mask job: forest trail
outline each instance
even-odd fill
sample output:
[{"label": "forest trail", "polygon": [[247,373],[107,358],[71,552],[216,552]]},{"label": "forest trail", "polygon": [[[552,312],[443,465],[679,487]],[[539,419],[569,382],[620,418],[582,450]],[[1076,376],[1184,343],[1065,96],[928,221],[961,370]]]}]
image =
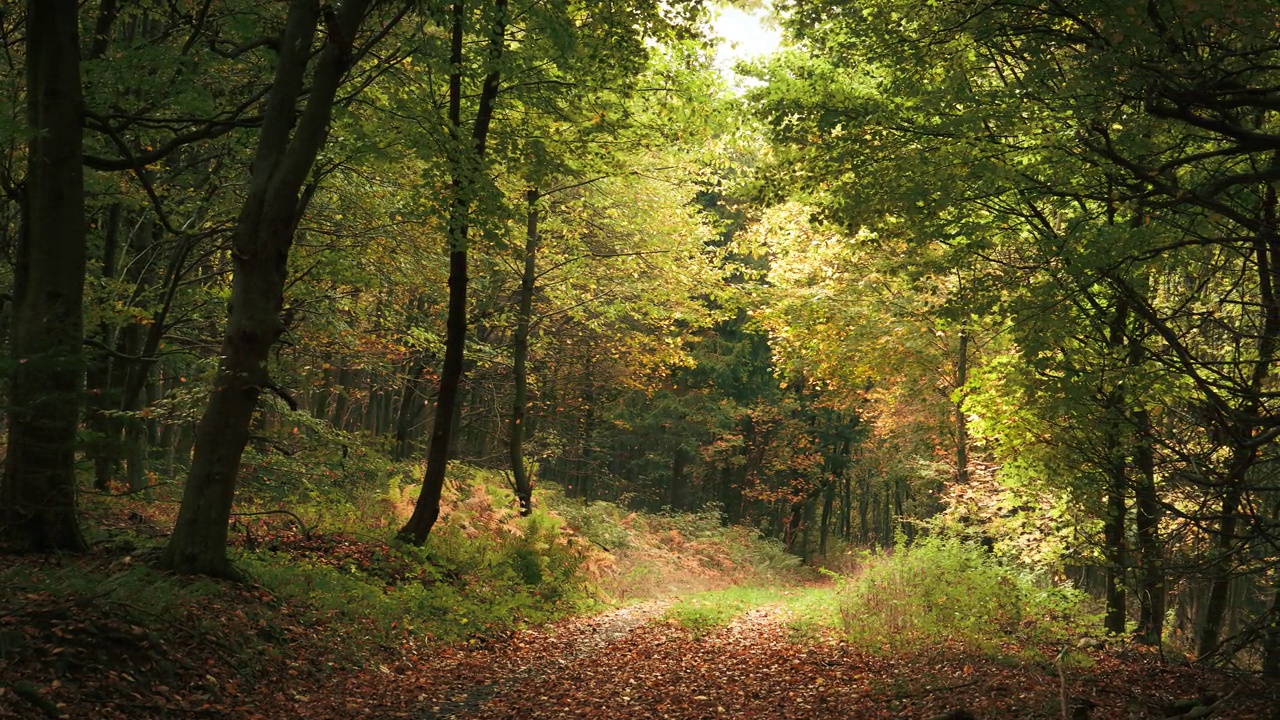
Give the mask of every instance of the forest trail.
[{"label": "forest trail", "polygon": [[423,716],[428,720],[455,718],[491,717],[485,710],[490,703],[502,704],[502,699],[509,695],[519,697],[528,683],[557,677],[578,665],[593,665],[615,645],[625,645],[628,636],[641,626],[658,618],[671,602],[667,600],[653,600],[621,608],[596,616],[574,618],[555,625],[545,630],[526,633],[520,640],[496,649],[497,656],[510,650],[510,657],[501,658],[490,668],[497,671],[490,681],[468,687],[449,687],[452,693],[429,708]]},{"label": "forest trail", "polygon": [[[863,652],[833,638],[799,637],[788,625],[789,613],[780,603],[746,610],[725,626],[698,636],[663,616],[671,601],[657,599],[591,617],[574,618],[506,639],[451,647],[423,659],[414,668],[380,669],[341,676],[337,686],[315,694],[298,707],[297,717],[312,720],[348,718],[411,718],[415,720],[527,720],[571,718],[633,718],[683,720],[723,718],[809,718],[926,719],[961,706],[981,718],[1061,718],[1059,676],[1051,662],[999,662],[946,648],[915,656]],[[1159,717],[1159,704],[1197,692],[1228,692],[1230,686],[1189,669],[1162,665],[1154,655],[1120,657],[1096,652],[1085,667],[1067,670],[1068,691],[1073,698],[1085,698],[1096,707],[1087,717]],[[1245,688],[1227,717],[1268,719],[1275,699]]]}]

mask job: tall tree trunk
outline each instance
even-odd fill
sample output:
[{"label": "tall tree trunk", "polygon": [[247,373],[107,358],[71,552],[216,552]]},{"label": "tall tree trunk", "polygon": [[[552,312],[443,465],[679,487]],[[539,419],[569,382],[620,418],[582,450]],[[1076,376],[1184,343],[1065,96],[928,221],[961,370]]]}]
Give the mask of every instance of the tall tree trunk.
[{"label": "tall tree trunk", "polygon": [[[1198,643],[1198,656],[1204,657],[1213,653],[1217,648],[1227,610],[1240,508],[1249,471],[1259,459],[1259,448],[1255,438],[1257,428],[1264,426],[1262,399],[1272,374],[1272,367],[1280,340],[1280,298],[1276,295],[1280,287],[1280,229],[1277,217],[1278,198],[1274,184],[1267,184],[1262,205],[1262,228],[1253,241],[1259,292],[1264,318],[1262,331],[1257,338],[1257,358],[1254,362],[1250,380],[1249,399],[1229,433],[1230,437],[1239,438],[1227,475],[1222,500],[1216,556],[1213,565],[1213,580]],[[1280,162],[1280,151],[1272,154],[1272,162]]]},{"label": "tall tree trunk", "polygon": [[956,477],[957,482],[961,484],[967,483],[968,477],[968,435],[967,418],[963,405],[963,393],[968,381],[968,358],[970,339],[967,329],[960,330],[957,362],[956,387],[957,397],[955,407]]},{"label": "tall tree trunk", "polygon": [[333,426],[341,430],[349,430],[347,419],[351,403],[350,399],[355,379],[352,369],[343,367],[338,369],[337,378],[337,386],[336,397],[333,404],[333,416],[331,422]]},{"label": "tall tree trunk", "polygon": [[[252,167],[249,185],[232,240],[233,278],[227,325],[209,403],[197,428],[194,455],[176,525],[160,562],[176,572],[239,578],[226,556],[227,533],[241,457],[248,440],[251,418],[263,389],[277,389],[270,379],[267,366],[269,349],[286,329],[282,309],[289,251],[309,194],[302,191],[317,156],[326,141],[336,94],[352,57],[352,42],[372,0],[345,0],[336,12],[325,9],[327,37],[315,68],[308,78],[314,36],[322,13],[316,0],[291,0]],[[306,104],[300,116],[295,109],[306,91]]]},{"label": "tall tree trunk", "polygon": [[[452,201],[448,223],[450,269],[445,352],[422,490],[409,520],[399,532],[399,538],[418,545],[425,541],[439,516],[439,508],[454,431],[455,413],[462,378],[467,321],[467,294],[468,272],[467,245],[471,206],[500,84],[500,64],[505,48],[506,13],[508,0],[495,0],[495,18],[488,45],[488,71],[483,84],[468,149],[457,148],[452,159]],[[463,141],[461,114],[466,14],[465,0],[453,0],[451,35],[451,64],[454,69],[449,82],[449,118],[451,130],[459,146]]]},{"label": "tall tree trunk", "polygon": [[1163,566],[1163,550],[1159,535],[1159,525],[1162,513],[1155,484],[1154,460],[1150,437],[1150,415],[1145,409],[1136,413],[1138,435],[1133,456],[1135,469],[1135,500],[1137,547],[1141,560],[1138,582],[1140,608],[1139,639],[1145,644],[1158,645],[1162,640],[1165,609],[1165,582]]},{"label": "tall tree trunk", "polygon": [[[1111,414],[1105,431],[1105,505],[1103,521],[1103,555],[1105,562],[1105,613],[1104,626],[1110,633],[1123,634],[1126,628],[1126,526],[1128,481],[1127,472],[1127,447],[1122,419],[1128,402],[1125,383],[1102,393],[1103,405]],[[1126,348],[1129,328],[1129,301],[1122,299],[1117,302],[1110,324],[1108,342],[1118,350]]]},{"label": "tall tree trunk", "polygon": [[[118,363],[109,349],[115,346],[115,331],[108,322],[100,322],[97,329],[97,340],[103,346],[92,355],[86,375],[87,395],[86,422],[94,436],[85,453],[94,460],[94,485],[97,490],[105,490],[114,476],[118,463],[119,455],[115,440],[118,435],[118,423],[106,412],[118,406],[114,390],[118,373]],[[108,211],[103,239],[102,278],[109,280],[116,278],[122,208],[120,202],[111,205]]]},{"label": "tall tree trunk", "polygon": [[824,500],[821,514],[820,527],[820,531],[819,554],[825,559],[827,555],[827,551],[829,528],[829,524],[832,513],[834,501],[836,485],[836,480],[832,477],[828,481],[824,489]]},{"label": "tall tree trunk", "polygon": [[1198,635],[1197,656],[1204,657],[1212,654],[1217,648],[1228,605],[1231,576],[1231,555],[1234,549],[1239,505],[1241,499],[1240,480],[1233,477],[1231,483],[1224,493],[1221,503],[1221,517],[1218,531],[1217,554],[1214,564],[1214,579],[1211,585],[1205,613]]},{"label": "tall tree trunk", "polygon": [[852,480],[850,471],[843,472],[842,482],[841,504],[840,509],[841,514],[840,533],[842,538],[847,542],[851,539],[853,533],[852,526],[852,507],[853,503],[852,492]]},{"label": "tall tree trunk", "polygon": [[801,530],[804,524],[805,499],[792,500],[787,517],[787,521],[783,533],[783,541],[789,552],[799,555],[804,551],[800,548]]},{"label": "tall tree trunk", "polygon": [[529,188],[526,193],[527,224],[523,267],[517,305],[517,319],[513,345],[513,370],[514,380],[513,403],[509,434],[509,459],[513,476],[514,489],[519,506],[521,515],[528,516],[532,511],[532,482],[526,469],[523,452],[525,436],[528,395],[527,365],[533,300],[536,278],[536,258],[540,240],[539,231],[539,191],[535,188]]},{"label": "tall tree trunk", "polygon": [[686,471],[689,459],[689,452],[682,446],[677,446],[673,452],[668,499],[668,504],[673,511],[681,511],[687,509],[688,503],[688,480]]},{"label": "tall tree trunk", "polygon": [[1262,642],[1263,655],[1262,670],[1263,675],[1270,678],[1280,678],[1280,581],[1272,592],[1270,607],[1265,617],[1265,623]]},{"label": "tall tree trunk", "polygon": [[393,453],[393,459],[398,461],[406,459],[411,455],[413,446],[413,431],[421,416],[423,404],[420,400],[417,388],[426,370],[426,360],[422,357],[416,357],[411,364],[410,371],[406,378],[395,422]]},{"label": "tall tree trunk", "polygon": [[859,483],[859,519],[860,541],[865,546],[870,544],[871,531],[869,514],[871,505],[871,493],[868,481],[864,477]]},{"label": "tall tree trunk", "polygon": [[594,439],[597,415],[595,409],[596,399],[592,379],[588,373],[586,380],[586,388],[583,394],[584,416],[582,421],[580,462],[578,468],[577,481],[580,485],[584,499],[588,502],[598,499],[599,491],[594,477],[595,461]]},{"label": "tall tree trunk", "polygon": [[83,550],[85,545],[78,523],[76,504],[75,445],[82,391],[83,287],[86,264],[84,205],[83,138],[77,3],[72,0],[27,0],[27,115],[33,133],[28,145],[28,164],[15,280],[11,353],[15,361],[9,397],[8,442],[4,472],[0,482],[0,533],[21,548],[38,551]]},{"label": "tall tree trunk", "polygon": [[1125,631],[1126,614],[1125,567],[1126,563],[1125,540],[1125,518],[1126,512],[1125,491],[1126,483],[1124,462],[1122,458],[1110,471],[1106,514],[1104,520],[1104,554],[1106,562],[1106,610],[1104,626],[1110,632],[1121,634]]}]

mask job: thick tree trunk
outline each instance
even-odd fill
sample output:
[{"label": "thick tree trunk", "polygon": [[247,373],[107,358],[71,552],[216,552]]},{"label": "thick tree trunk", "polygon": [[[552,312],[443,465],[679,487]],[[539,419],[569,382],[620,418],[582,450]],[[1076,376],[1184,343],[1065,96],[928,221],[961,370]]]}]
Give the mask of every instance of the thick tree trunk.
[{"label": "thick tree trunk", "polygon": [[[439,516],[439,509],[455,427],[455,413],[462,379],[467,321],[467,290],[468,274],[467,239],[472,198],[485,148],[501,79],[500,64],[504,52],[507,0],[495,0],[495,18],[488,45],[488,71],[483,84],[476,117],[470,137],[470,151],[457,149],[452,159],[451,204],[448,224],[450,269],[445,352],[422,490],[409,520],[399,532],[401,539],[420,546],[425,541]],[[456,141],[462,142],[461,104],[466,12],[465,0],[453,0],[451,35],[451,61],[454,71],[450,78],[449,122]]]},{"label": "thick tree trunk", "polygon": [[83,287],[86,263],[82,150],[82,104],[79,61],[78,6],[73,0],[27,0],[27,108],[29,125],[34,132],[29,142],[23,219],[15,281],[11,353],[15,361],[10,390],[6,463],[0,485],[0,533],[21,548],[42,551],[85,549],[76,512],[75,446],[82,392]]},{"label": "thick tree trunk", "polygon": [[239,577],[226,556],[227,532],[241,457],[248,439],[250,422],[262,390],[274,388],[267,371],[268,352],[286,328],[281,316],[289,253],[304,204],[303,186],[327,137],[334,100],[350,60],[353,40],[371,0],[347,0],[327,18],[328,36],[311,77],[304,110],[299,117],[295,110],[303,93],[321,9],[315,0],[294,0],[290,4],[274,78],[254,158],[248,192],[238,219],[232,245],[234,273],[226,332],[222,343],[219,366],[206,410],[197,427],[194,455],[175,529],[161,559],[163,566],[181,573]]},{"label": "thick tree trunk", "polygon": [[509,452],[515,492],[521,515],[526,516],[532,513],[532,482],[525,465],[523,451],[526,429],[526,420],[528,397],[527,365],[533,300],[536,278],[536,259],[540,240],[539,229],[538,191],[533,187],[526,192],[527,220],[525,251],[518,301],[516,326],[513,347],[513,371],[514,379],[513,404],[509,435]]}]

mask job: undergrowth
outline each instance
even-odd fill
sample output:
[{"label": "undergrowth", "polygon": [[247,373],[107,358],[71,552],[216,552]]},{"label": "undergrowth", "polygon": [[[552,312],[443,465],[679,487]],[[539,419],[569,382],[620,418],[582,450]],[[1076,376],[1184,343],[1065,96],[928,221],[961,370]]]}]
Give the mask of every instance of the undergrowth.
[{"label": "undergrowth", "polygon": [[[280,470],[246,485],[237,500],[231,531],[231,556],[263,600],[255,611],[266,628],[273,612],[288,612],[310,627],[333,629],[329,649],[360,664],[378,649],[483,639],[612,603],[751,582],[766,584],[798,575],[800,562],[775,542],[761,539],[749,528],[725,527],[715,507],[693,514],[636,514],[609,503],[582,504],[549,484],[539,489],[532,517],[519,517],[509,489],[498,473],[453,464],[442,502],[442,517],[423,548],[396,543],[391,536],[411,511],[420,486],[406,483],[422,474],[418,467],[358,467],[357,487],[345,496],[329,496],[308,485],[291,485]],[[91,496],[85,514],[95,557],[84,563],[57,563],[6,570],[0,581],[46,599],[80,603],[102,597],[134,622],[149,626],[214,601],[227,587],[217,581],[180,578],[153,569],[177,508],[163,487],[149,495]],[[240,650],[270,654],[276,633],[249,634]],[[194,616],[187,626],[218,634],[220,618]]]},{"label": "undergrowth", "polygon": [[[1005,644],[1064,642],[1075,639],[1098,623],[1088,612],[1085,594],[1068,585],[1050,583],[1044,576],[1006,565],[978,545],[947,537],[927,537],[879,558],[856,576],[839,576],[835,590],[836,623],[848,640],[871,650],[900,651],[950,644],[997,654]],[[809,618],[821,622],[820,614],[811,610]]]},{"label": "undergrowth", "polygon": [[553,486],[540,493],[540,500],[579,536],[608,554],[607,566],[594,583],[604,600],[619,602],[713,590],[736,585],[788,585],[815,578],[813,569],[802,566],[799,558],[787,552],[780,541],[762,536],[750,527],[723,524],[721,510],[713,504],[693,513],[636,513],[609,502],[586,503],[566,496]]}]

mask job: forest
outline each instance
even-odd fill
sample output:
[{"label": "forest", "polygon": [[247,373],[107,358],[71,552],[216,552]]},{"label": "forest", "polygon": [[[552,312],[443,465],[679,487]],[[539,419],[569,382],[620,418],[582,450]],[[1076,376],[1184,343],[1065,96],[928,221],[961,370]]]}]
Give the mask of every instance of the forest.
[{"label": "forest", "polygon": [[[1013,718],[1276,718],[1280,686],[1280,4],[1266,0],[27,0],[0,0],[0,349],[4,442],[0,497],[0,718]],[[750,18],[782,45],[755,54],[745,38],[726,68],[725,15]]]}]

